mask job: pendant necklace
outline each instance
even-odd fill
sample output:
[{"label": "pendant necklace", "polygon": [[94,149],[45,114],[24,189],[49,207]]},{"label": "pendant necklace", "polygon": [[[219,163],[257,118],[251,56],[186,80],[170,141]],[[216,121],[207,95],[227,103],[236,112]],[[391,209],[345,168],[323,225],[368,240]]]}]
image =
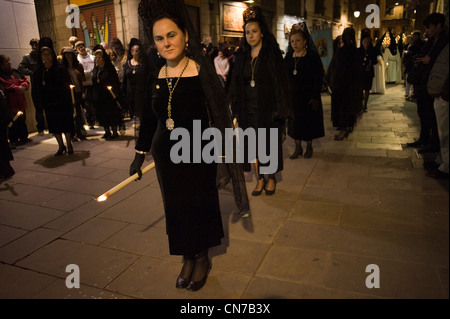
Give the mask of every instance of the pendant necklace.
[{"label": "pendant necklace", "polygon": [[186,64],[178,77],[177,81],[176,81],[174,86],[172,88],[172,81],[169,82],[168,76],[167,75],[167,71],[168,67],[166,62],[165,69],[165,76],[169,91],[169,97],[167,111],[168,109],[168,118],[166,121],[166,126],[168,130],[173,130],[174,128],[174,121],[171,117],[171,112],[172,108],[171,105],[173,93],[177,85],[185,70],[186,70],[190,60],[187,56]]},{"label": "pendant necklace", "polygon": [[294,57],[295,66],[294,64],[294,66],[293,75],[297,75],[298,74],[297,67],[298,62],[300,59],[300,57],[296,58],[298,57]]},{"label": "pendant necklace", "polygon": [[252,78],[250,82],[250,85],[252,88],[256,86],[255,78],[254,77],[254,73],[256,66],[257,61],[259,56],[258,56],[252,61],[251,62],[251,68],[252,74]]}]

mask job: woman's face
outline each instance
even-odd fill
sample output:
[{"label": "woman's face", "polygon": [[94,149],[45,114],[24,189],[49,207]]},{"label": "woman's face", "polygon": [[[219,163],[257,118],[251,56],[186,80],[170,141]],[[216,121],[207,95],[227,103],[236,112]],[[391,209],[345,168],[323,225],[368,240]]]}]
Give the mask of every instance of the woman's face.
[{"label": "woman's face", "polygon": [[369,43],[370,45],[371,39],[369,38],[365,38],[364,40],[363,38],[362,44],[365,50],[367,50],[369,47]]},{"label": "woman's face", "polygon": [[134,45],[131,49],[131,53],[133,57],[134,59],[135,57],[135,59],[139,57],[140,47],[138,45]]},{"label": "woman's face", "polygon": [[245,36],[247,41],[251,47],[256,47],[260,44],[262,43],[263,34],[259,25],[259,23],[255,22],[250,22],[245,25]]},{"label": "woman's face", "polygon": [[290,36],[290,43],[293,49],[296,53],[300,52],[305,48],[306,42],[306,38],[305,40],[301,33],[296,33]]},{"label": "woman's face", "polygon": [[52,66],[53,62],[53,57],[50,51],[48,50],[43,50],[41,54],[41,58],[46,68],[50,68]]},{"label": "woman's face", "polygon": [[95,56],[95,62],[100,68],[104,67],[105,62],[103,58],[103,55],[100,53],[96,53]]},{"label": "woman's face", "polygon": [[153,27],[154,42],[160,56],[169,61],[176,61],[182,59],[185,55],[186,44],[188,41],[188,34],[180,29],[175,22],[167,18],[163,18],[155,23]]},{"label": "woman's face", "polygon": [[66,53],[68,52],[64,53],[64,58],[68,61],[72,62],[73,61],[73,57],[71,53]]}]

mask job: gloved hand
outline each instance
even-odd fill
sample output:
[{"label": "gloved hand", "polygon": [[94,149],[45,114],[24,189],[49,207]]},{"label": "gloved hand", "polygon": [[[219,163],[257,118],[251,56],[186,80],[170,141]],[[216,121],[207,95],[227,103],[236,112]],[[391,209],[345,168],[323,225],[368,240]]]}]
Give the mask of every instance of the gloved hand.
[{"label": "gloved hand", "polygon": [[145,154],[142,154],[136,153],[133,161],[130,166],[130,173],[129,171],[130,176],[136,174],[134,173],[138,173],[138,177],[139,176],[137,180],[139,180],[142,178],[142,174],[141,167],[145,159]]}]

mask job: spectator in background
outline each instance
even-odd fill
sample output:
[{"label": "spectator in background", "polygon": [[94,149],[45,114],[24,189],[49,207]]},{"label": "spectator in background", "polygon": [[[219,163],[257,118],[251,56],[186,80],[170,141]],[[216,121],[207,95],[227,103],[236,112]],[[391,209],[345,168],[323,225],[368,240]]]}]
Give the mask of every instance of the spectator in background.
[{"label": "spectator in background", "polygon": [[22,115],[18,117],[12,126],[9,130],[9,140],[12,145],[21,145],[31,141],[28,137],[28,130],[26,124],[26,118],[27,102],[24,93],[30,88],[30,83],[26,77],[16,69],[12,69],[9,56],[4,55],[0,55],[0,83],[5,89],[11,115],[14,116],[20,111]]},{"label": "spectator in background", "polygon": [[224,51],[222,47],[219,47],[218,54],[214,61],[215,68],[221,83],[224,88],[225,88],[229,71],[230,69],[230,65],[229,61],[225,55],[224,56]]},{"label": "spectator in background", "polygon": [[94,89],[92,80],[93,70],[95,65],[94,58],[91,54],[87,52],[84,42],[78,41],[75,45],[76,49],[78,53],[77,60],[81,63],[83,67],[86,80],[82,83],[83,87],[83,97],[82,104],[86,111],[86,119],[90,129],[94,129],[94,126],[96,121],[94,103]]},{"label": "spectator in background", "polygon": [[415,58],[419,57],[421,53],[422,49],[426,42],[422,38],[422,33],[418,30],[414,30],[411,35],[411,44],[407,48],[407,49],[404,53],[402,61],[404,66],[405,72],[405,98],[411,101],[414,97],[414,86],[407,82],[408,76],[414,65]]},{"label": "spectator in background", "polygon": [[72,49],[76,50],[76,43],[79,41],[77,37],[75,36],[71,36],[68,41],[70,46],[72,47]]},{"label": "spectator in background", "polygon": [[417,99],[417,107],[421,125],[420,137],[417,144],[411,143],[407,146],[421,147],[417,153],[438,153],[440,150],[440,144],[435,112],[434,105],[434,98],[427,92],[427,85],[430,73],[439,54],[448,42],[448,37],[445,26],[445,15],[438,13],[433,13],[426,18],[423,23],[428,41],[422,48],[421,57],[416,58],[414,61],[421,65],[420,79],[418,84],[416,84],[414,88]]},{"label": "spectator in background", "polygon": [[23,57],[18,67],[18,71],[27,76],[30,76],[31,88],[31,94],[33,102],[35,109],[35,117],[38,134],[42,135],[46,127],[43,106],[38,103],[36,92],[33,88],[34,84],[33,78],[33,74],[36,70],[41,62],[39,54],[39,39],[35,38],[30,40],[31,52]]}]

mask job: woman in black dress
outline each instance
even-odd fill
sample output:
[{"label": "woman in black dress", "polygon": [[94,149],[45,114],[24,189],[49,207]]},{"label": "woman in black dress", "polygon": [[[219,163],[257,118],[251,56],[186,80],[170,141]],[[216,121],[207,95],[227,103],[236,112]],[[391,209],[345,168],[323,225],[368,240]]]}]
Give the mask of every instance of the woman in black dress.
[{"label": "woman in black dress", "polygon": [[323,109],[321,98],[321,92],[324,76],[324,69],[320,58],[316,51],[308,46],[309,34],[304,30],[302,25],[298,24],[293,26],[289,38],[291,51],[290,49],[285,58],[285,62],[287,66],[291,82],[294,116],[294,120],[289,127],[288,133],[295,141],[296,147],[294,152],[289,158],[295,159],[303,155],[302,140],[307,142],[306,151],[303,158],[311,158],[313,153],[312,140],[324,136]]},{"label": "woman in black dress", "polygon": [[119,97],[120,90],[120,86],[117,72],[106,52],[101,45],[97,45],[94,49],[94,52],[96,64],[93,71],[93,79],[92,77],[95,92],[94,97],[94,104],[96,112],[96,116],[101,126],[103,126],[105,133],[102,137],[106,139],[118,137],[118,127],[122,120],[121,108],[116,101]]},{"label": "woman in black dress", "polygon": [[[243,14],[245,35],[239,49],[236,53],[229,90],[229,97],[233,114],[237,119],[238,124],[242,129],[253,128],[257,132],[261,129],[266,129],[266,154],[269,154],[270,144],[269,129],[274,128],[278,130],[277,150],[278,162],[275,173],[264,174],[260,171],[270,163],[261,163],[260,158],[256,158],[255,169],[257,177],[257,184],[251,195],[259,196],[265,188],[266,195],[274,195],[276,187],[276,181],[275,174],[283,170],[282,138],[286,120],[291,115],[291,99],[289,95],[289,80],[287,72],[279,46],[269,28],[262,13],[262,9],[256,5],[245,10]],[[247,157],[246,162],[255,160]],[[247,166],[246,170],[251,170],[251,166]]]},{"label": "woman in black dress", "polygon": [[361,44],[358,49],[359,57],[361,62],[362,70],[362,88],[364,92],[362,110],[363,112],[367,112],[368,110],[367,106],[373,82],[373,79],[375,74],[374,70],[374,66],[378,63],[375,49],[372,43],[372,40],[370,35],[370,31],[365,31],[367,32],[362,32],[361,40]]},{"label": "woman in black dress", "polygon": [[356,46],[355,31],[352,27],[347,27],[342,34],[343,47],[339,48],[330,63],[329,75],[331,79],[330,83],[332,91],[332,118],[333,126],[340,130],[339,134],[335,135],[335,140],[342,140],[348,137],[349,129],[355,125],[357,117],[361,109],[362,97],[362,70]]},{"label": "woman in black dress", "polygon": [[[33,76],[36,83],[39,100],[44,109],[49,131],[53,134],[58,142],[59,148],[55,156],[59,156],[66,152],[73,154],[72,138],[75,128],[74,122],[73,107],[70,90],[71,80],[65,65],[57,63],[56,54],[49,39],[45,41],[40,41],[40,51],[42,63]],[[62,135],[64,132],[67,148],[64,144]]]},{"label": "woman in black dress", "polygon": [[[202,131],[209,128],[210,119],[221,132],[232,125],[231,118],[227,105],[225,92],[218,79],[212,64],[202,53],[201,44],[195,36],[195,32],[188,16],[183,0],[142,0],[139,6],[139,13],[147,25],[153,43],[160,58],[156,58],[152,51],[149,56],[153,59],[154,72],[149,72],[147,91],[152,94],[151,109],[147,103],[143,111],[134,160],[130,167],[130,175],[137,172],[141,176],[141,167],[145,157],[145,153],[151,150],[164,204],[170,255],[183,255],[184,263],[176,282],[176,287],[194,291],[204,287],[211,265],[208,255],[209,248],[219,245],[224,235],[216,183],[217,163],[206,163],[202,158],[195,162],[196,155],[189,144],[187,154],[185,149],[181,150],[182,156],[187,155],[188,159],[179,162],[171,152],[180,141],[171,139],[180,128],[191,136],[196,125]],[[202,147],[209,141],[198,141]]]}]

